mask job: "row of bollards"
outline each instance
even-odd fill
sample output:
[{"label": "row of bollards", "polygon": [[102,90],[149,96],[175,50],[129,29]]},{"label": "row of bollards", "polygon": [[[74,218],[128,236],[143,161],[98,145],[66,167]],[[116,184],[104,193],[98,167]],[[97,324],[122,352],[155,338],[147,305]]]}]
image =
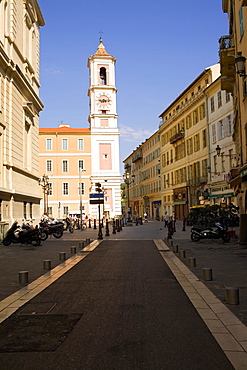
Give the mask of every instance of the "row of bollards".
[{"label": "row of bollards", "polygon": [[[238,305],[239,303],[239,288],[231,287],[226,287],[225,290],[225,296],[226,302],[227,304]],[[169,245],[167,246],[172,247],[172,251],[176,254],[177,252],[180,259],[184,259],[186,256],[186,251],[184,250],[178,250],[178,245],[173,245],[173,242],[165,238],[165,242]],[[212,268],[202,268],[202,279],[205,281],[212,281],[213,277]],[[194,257],[187,257],[188,267],[191,269],[196,267],[196,258]]]},{"label": "row of bollards", "polygon": [[[19,284],[28,284],[29,280],[29,275],[28,277],[29,271],[20,271],[19,274]],[[51,270],[51,260],[46,259],[46,260],[43,261],[43,269],[46,270]],[[83,248],[91,243],[90,239],[86,239],[86,241],[79,242],[79,249],[83,249]],[[65,261],[66,259],[66,252],[59,252],[59,260],[61,261]],[[76,254],[77,252],[77,247],[75,246],[71,246],[71,254]]]}]

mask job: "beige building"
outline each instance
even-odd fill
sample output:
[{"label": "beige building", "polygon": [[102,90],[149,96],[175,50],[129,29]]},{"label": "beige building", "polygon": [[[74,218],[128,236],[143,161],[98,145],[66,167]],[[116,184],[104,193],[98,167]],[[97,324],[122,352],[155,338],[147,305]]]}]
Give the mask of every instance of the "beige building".
[{"label": "beige building", "polygon": [[44,26],[44,20],[37,1],[33,0],[7,0],[0,2],[0,222],[8,224],[17,219],[19,222],[23,218],[36,220],[40,215],[40,191],[38,183],[39,175],[39,157],[38,148],[39,112],[44,108],[39,97],[39,62],[40,26]]},{"label": "beige building", "polygon": [[175,216],[180,219],[187,216],[190,207],[200,204],[200,199],[207,188],[208,174],[208,132],[205,91],[214,80],[219,77],[219,65],[215,65],[206,69],[171,103],[169,107],[164,110],[160,116],[162,120],[159,130],[161,141],[161,147],[160,151],[161,161],[162,195],[162,203],[164,207],[164,211],[170,214],[175,213]]},{"label": "beige building", "polygon": [[[80,215],[81,209],[85,214],[89,214],[89,206],[88,195],[91,190],[91,139],[90,130],[86,128],[72,128],[68,125],[61,125],[57,128],[39,128],[40,137],[39,144],[40,166],[40,173],[48,177],[47,181],[48,185],[47,189],[43,187],[43,198],[41,202],[42,212],[56,218],[63,218],[69,215]],[[45,195],[48,190],[48,196]]]},{"label": "beige building", "polygon": [[229,25],[229,35],[220,37],[220,47],[221,83],[222,89],[233,94],[234,114],[233,123],[234,121],[234,129],[233,138],[236,144],[236,154],[239,160],[239,165],[233,166],[230,172],[231,176],[229,182],[235,194],[237,194],[237,202],[240,209],[240,241],[247,242],[247,233],[246,229],[247,215],[247,129],[247,99],[246,68],[247,46],[247,0],[222,0],[222,6],[223,12],[228,13]]},{"label": "beige building", "polygon": [[[124,161],[125,176],[129,177],[126,182],[127,192],[127,206],[128,202],[128,192],[129,194],[129,204],[131,213],[134,218],[138,216],[143,216],[146,211],[149,218],[154,218],[159,220],[161,216],[161,188],[160,165],[160,137],[157,130],[151,137],[147,139],[127,157]],[[125,208],[125,212],[127,215],[127,207]]]}]

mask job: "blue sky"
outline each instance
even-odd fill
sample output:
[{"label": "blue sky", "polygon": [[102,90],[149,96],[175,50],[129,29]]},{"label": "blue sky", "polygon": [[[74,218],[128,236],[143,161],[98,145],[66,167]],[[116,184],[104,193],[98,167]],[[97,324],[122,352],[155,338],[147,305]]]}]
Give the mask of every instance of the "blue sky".
[{"label": "blue sky", "polygon": [[143,141],[154,133],[158,128],[160,120],[158,117],[166,108],[204,69],[218,62],[218,38],[229,33],[227,15],[222,12],[222,0],[208,0],[204,2],[196,0],[179,0],[175,1],[161,0],[95,0],[83,1],[39,0],[39,4],[46,23],[41,29],[41,55],[40,76],[41,82],[40,97],[45,106],[40,115],[40,127],[56,127],[62,122],[73,127],[88,127],[89,101],[87,94],[89,83],[89,72],[87,66],[87,58],[96,52],[99,43],[100,31],[103,31],[102,38],[107,51],[116,58],[117,112],[119,116],[118,122],[120,131],[120,158],[121,162]]}]

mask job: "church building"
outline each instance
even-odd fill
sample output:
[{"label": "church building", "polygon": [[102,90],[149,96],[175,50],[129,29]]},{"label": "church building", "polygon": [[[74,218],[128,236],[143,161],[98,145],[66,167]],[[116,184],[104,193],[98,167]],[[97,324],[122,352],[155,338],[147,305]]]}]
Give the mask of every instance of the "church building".
[{"label": "church building", "polygon": [[115,67],[116,59],[107,52],[101,38],[96,54],[91,55],[88,60],[90,83],[88,94],[90,103],[89,128],[73,128],[68,125],[61,125],[57,128],[40,128],[39,132],[40,154],[40,174],[44,180],[42,184],[43,198],[41,205],[41,212],[57,218],[63,218],[69,215],[80,215],[81,211],[93,218],[98,216],[98,204],[90,204],[90,194],[96,193],[96,183],[100,183],[104,196],[104,203],[101,207],[101,212],[107,217],[113,217],[121,214],[121,201],[120,184],[121,180],[119,158],[119,131],[117,122],[118,118],[116,110],[116,95],[117,89],[115,85]]}]

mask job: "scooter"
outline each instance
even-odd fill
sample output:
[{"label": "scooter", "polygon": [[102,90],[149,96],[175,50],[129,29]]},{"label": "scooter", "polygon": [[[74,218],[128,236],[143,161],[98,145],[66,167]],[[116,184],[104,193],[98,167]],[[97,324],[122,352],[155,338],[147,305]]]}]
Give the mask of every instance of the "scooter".
[{"label": "scooter", "polygon": [[225,242],[229,242],[230,240],[230,236],[228,232],[226,227],[219,222],[216,222],[215,225],[216,229],[214,231],[214,229],[210,227],[206,227],[194,226],[191,228],[191,241],[196,242],[202,239],[222,239],[224,243]]},{"label": "scooter", "polygon": [[22,227],[18,225],[17,221],[15,221],[7,232],[2,242],[4,246],[9,246],[11,243],[16,244],[31,244],[37,246],[41,245],[41,236],[38,227],[33,228],[29,227],[22,228]]}]

